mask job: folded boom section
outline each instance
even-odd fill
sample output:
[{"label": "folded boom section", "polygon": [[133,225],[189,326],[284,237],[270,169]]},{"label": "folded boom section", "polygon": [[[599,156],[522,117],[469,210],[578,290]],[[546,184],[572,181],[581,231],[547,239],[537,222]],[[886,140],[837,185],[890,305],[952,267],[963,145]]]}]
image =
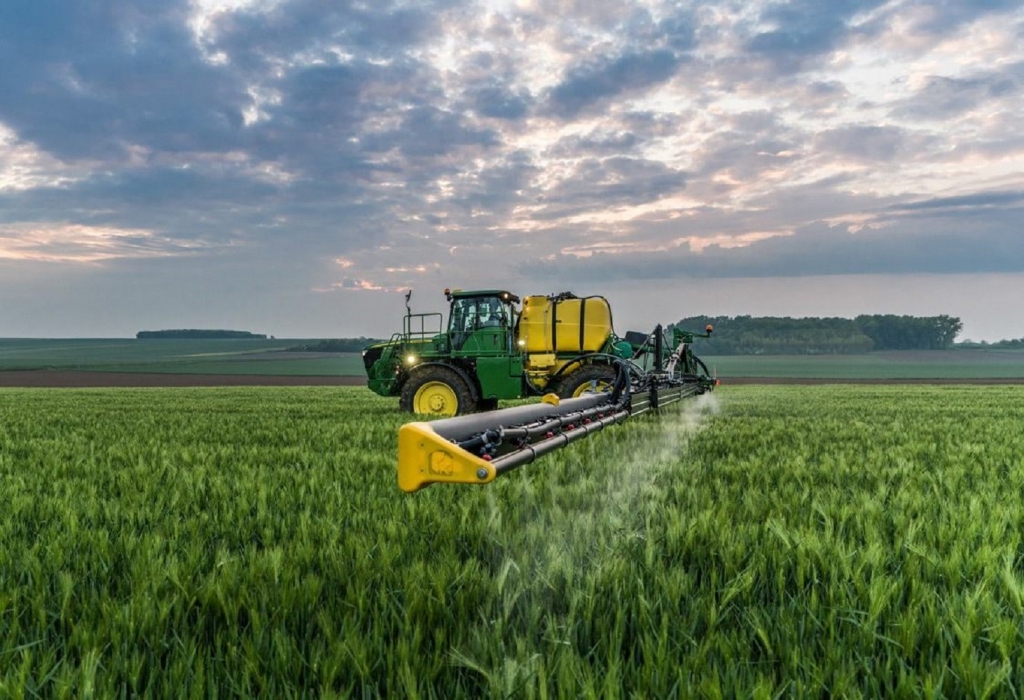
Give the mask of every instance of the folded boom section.
[{"label": "folded boom section", "polygon": [[631,373],[631,367],[619,362],[616,384],[606,392],[587,393],[577,398],[559,400],[555,395],[546,395],[541,403],[427,422],[416,422],[403,425],[399,432],[398,449],[398,483],[403,491],[412,492],[434,483],[485,484],[504,474],[610,426],[653,409],[663,408],[685,398],[713,389],[715,382],[704,377],[682,377],[656,373]]}]

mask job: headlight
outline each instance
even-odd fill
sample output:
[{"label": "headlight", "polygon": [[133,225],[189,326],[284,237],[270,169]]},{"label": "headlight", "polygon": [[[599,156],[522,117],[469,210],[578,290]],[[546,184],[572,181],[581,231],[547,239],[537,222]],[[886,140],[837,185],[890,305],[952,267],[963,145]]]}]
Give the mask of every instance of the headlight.
[{"label": "headlight", "polygon": [[410,354],[406,358],[406,363],[410,365],[412,365],[416,363],[417,359],[415,355]]}]

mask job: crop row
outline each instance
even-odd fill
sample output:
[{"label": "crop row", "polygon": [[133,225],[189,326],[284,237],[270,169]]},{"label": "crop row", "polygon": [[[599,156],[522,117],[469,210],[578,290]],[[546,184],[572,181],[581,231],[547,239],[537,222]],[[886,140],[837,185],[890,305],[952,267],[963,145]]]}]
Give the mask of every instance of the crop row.
[{"label": "crop row", "polygon": [[967,392],[955,387],[742,387],[693,401],[677,412],[631,420],[484,487],[436,487],[406,496],[394,484],[395,431],[404,419],[390,402],[355,388],[91,390],[0,390],[0,696],[263,695],[277,697],[639,697],[1011,695],[1024,681],[1019,655],[1024,611],[1023,390],[993,386]]}]

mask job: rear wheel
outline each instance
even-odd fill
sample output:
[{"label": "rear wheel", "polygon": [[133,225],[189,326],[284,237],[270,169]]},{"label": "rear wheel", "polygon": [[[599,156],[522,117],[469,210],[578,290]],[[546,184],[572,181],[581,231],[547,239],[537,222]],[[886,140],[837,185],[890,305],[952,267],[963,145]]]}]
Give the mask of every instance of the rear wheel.
[{"label": "rear wheel", "polygon": [[560,398],[575,398],[587,393],[597,393],[611,390],[614,385],[617,373],[616,369],[609,365],[594,364],[582,366],[562,379],[558,385],[557,393]]},{"label": "rear wheel", "polygon": [[445,367],[434,366],[423,368],[413,373],[402,387],[399,405],[402,410],[418,414],[425,414],[451,416],[475,412],[476,407],[469,388],[464,380],[454,371]]}]

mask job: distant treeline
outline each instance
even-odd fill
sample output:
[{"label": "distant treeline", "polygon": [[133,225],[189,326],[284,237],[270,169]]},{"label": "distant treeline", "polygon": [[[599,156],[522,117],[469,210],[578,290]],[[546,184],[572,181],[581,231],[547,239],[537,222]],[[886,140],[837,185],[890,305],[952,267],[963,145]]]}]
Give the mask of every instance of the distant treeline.
[{"label": "distant treeline", "polygon": [[173,330],[141,331],[136,334],[136,339],[267,339],[267,334],[256,334],[244,331],[222,330],[182,329]]},{"label": "distant treeline", "polygon": [[383,341],[370,338],[361,337],[357,338],[348,338],[321,340],[315,343],[311,343],[289,347],[288,351],[329,352],[341,352],[346,353],[361,352],[366,346]]},{"label": "distant treeline", "polygon": [[956,344],[956,348],[969,349],[976,349],[980,348],[987,349],[995,349],[1024,350],[1024,337],[1017,339],[1006,339],[990,343],[986,341],[975,342],[973,341],[966,341]]},{"label": "distant treeline", "polygon": [[862,315],[853,319],[830,317],[826,318],[756,317],[749,316],[723,317],[697,316],[683,319],[674,326],[700,332],[708,323],[715,327],[711,338],[696,340],[698,352],[709,355],[786,354],[852,354],[886,350],[927,350],[951,348],[962,327],[961,319],[945,315],[930,317],[883,315]]}]

